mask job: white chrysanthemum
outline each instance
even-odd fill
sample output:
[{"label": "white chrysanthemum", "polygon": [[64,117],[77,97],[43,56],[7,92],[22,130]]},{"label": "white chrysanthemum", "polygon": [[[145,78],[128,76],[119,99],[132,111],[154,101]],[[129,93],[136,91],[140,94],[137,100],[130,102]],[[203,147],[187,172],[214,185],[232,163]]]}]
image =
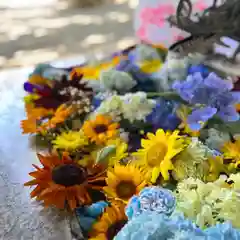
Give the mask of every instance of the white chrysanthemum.
[{"label": "white chrysanthemum", "polygon": [[138,92],[134,94],[128,93],[130,94],[125,94],[122,98],[123,102],[122,109],[122,113],[124,118],[130,120],[128,121],[133,122],[136,120],[145,120],[146,116],[149,115],[156,104],[155,100],[147,99],[147,94],[143,92]]}]

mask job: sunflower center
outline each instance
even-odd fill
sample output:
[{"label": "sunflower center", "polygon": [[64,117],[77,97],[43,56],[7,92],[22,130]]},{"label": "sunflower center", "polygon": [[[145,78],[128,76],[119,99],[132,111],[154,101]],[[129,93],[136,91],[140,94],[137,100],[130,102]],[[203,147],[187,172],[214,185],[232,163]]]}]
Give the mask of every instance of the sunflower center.
[{"label": "sunflower center", "polygon": [[154,167],[160,164],[160,163],[164,158],[167,152],[167,145],[166,147],[164,143],[157,143],[150,147],[147,153],[147,162],[150,167]]},{"label": "sunflower center", "polygon": [[128,199],[133,196],[136,192],[136,188],[135,184],[131,181],[121,181],[116,187],[116,192],[118,197],[122,199]]},{"label": "sunflower center", "polygon": [[83,167],[77,166],[73,164],[70,164],[66,165],[62,165],[57,167],[53,169],[52,174],[52,180],[57,184],[62,185],[66,187],[68,187],[76,185],[81,184],[86,180],[87,174],[86,170]]},{"label": "sunflower center", "polygon": [[104,124],[98,124],[100,125],[96,125],[94,128],[95,132],[98,134],[106,132],[108,129],[106,125]]},{"label": "sunflower center", "polygon": [[108,229],[106,234],[107,240],[113,240],[114,238],[117,234],[124,226],[127,222],[127,220],[121,220],[111,225]]}]

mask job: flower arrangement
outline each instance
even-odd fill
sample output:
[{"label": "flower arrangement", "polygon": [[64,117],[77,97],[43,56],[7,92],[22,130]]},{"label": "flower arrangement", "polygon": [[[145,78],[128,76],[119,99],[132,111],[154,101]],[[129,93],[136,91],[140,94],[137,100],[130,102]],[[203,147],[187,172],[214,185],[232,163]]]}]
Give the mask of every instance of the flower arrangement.
[{"label": "flower arrangement", "polygon": [[86,66],[80,66],[67,69],[59,69],[47,64],[38,65],[24,85],[27,94],[25,98],[26,119],[21,121],[22,133],[31,135],[30,140],[31,146],[37,153],[40,165],[33,165],[35,170],[29,174],[33,178],[24,185],[34,187],[30,196],[40,201],[47,207],[55,207],[68,210],[76,214],[85,237],[93,240],[150,239],[219,239],[234,240],[240,239],[239,221],[240,213],[240,121],[239,116],[240,92],[236,91],[232,78],[211,69],[191,55],[181,59],[171,59],[166,50],[148,46],[141,44],[113,56],[105,61]]}]

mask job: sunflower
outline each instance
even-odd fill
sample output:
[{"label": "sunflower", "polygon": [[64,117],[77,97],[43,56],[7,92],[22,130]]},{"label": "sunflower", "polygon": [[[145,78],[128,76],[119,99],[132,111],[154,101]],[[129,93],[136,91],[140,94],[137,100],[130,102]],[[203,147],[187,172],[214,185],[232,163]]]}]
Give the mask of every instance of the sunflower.
[{"label": "sunflower", "polygon": [[155,135],[152,133],[148,133],[147,136],[148,139],[142,139],[141,142],[142,149],[139,149],[136,153],[132,153],[140,159],[139,164],[142,165],[151,171],[151,176],[152,174],[151,180],[154,184],[156,182],[160,174],[161,174],[164,180],[169,180],[170,175],[169,174],[169,170],[173,170],[174,166],[171,160],[175,156],[181,152],[185,147],[185,142],[183,137],[179,135],[179,131],[175,130],[173,133],[169,132],[165,133],[163,129],[158,129]]},{"label": "sunflower", "polygon": [[125,214],[125,209],[126,205],[120,202],[112,202],[111,206],[107,207],[99,220],[93,226],[90,232],[89,236],[90,236],[89,240],[113,240],[114,238],[127,222],[127,217]]},{"label": "sunflower", "polygon": [[57,136],[55,140],[52,141],[53,144],[55,149],[60,149],[68,151],[73,151],[77,149],[78,148],[88,145],[88,141],[82,132],[76,131],[67,131],[69,132],[64,132]]},{"label": "sunflower", "polygon": [[140,168],[139,167],[132,164],[129,164],[125,166],[123,165],[116,164],[113,168],[108,170],[107,175],[106,182],[107,186],[103,188],[104,192],[106,193],[107,197],[112,198],[123,201],[123,202],[127,203],[130,198],[134,195],[139,193],[139,191],[147,185],[147,176],[145,172]]},{"label": "sunflower", "polygon": [[97,117],[93,120],[89,120],[84,122],[83,128],[84,134],[93,142],[100,145],[105,143],[110,139],[112,139],[117,136],[119,124],[117,123],[113,123],[111,118],[100,114],[96,116]]},{"label": "sunflower", "polygon": [[32,198],[36,197],[38,200],[43,201],[45,206],[53,205],[59,208],[63,209],[67,204],[72,211],[80,204],[87,204],[91,202],[90,197],[88,193],[88,189],[92,189],[101,190],[101,186],[94,186],[93,184],[97,182],[106,179],[100,173],[96,176],[90,176],[85,168],[78,165],[74,163],[71,159],[66,157],[62,157],[61,159],[54,155],[52,156],[44,156],[39,154],[38,157],[43,167],[41,168],[35,165],[33,165],[37,170],[28,174],[35,179],[23,184],[26,186],[36,186],[34,190],[30,193]]}]

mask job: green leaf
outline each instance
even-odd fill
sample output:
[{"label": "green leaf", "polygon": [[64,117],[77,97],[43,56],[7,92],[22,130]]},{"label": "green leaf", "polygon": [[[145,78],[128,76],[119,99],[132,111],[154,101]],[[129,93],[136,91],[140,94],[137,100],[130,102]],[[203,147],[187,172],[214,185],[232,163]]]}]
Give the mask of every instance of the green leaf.
[{"label": "green leaf", "polygon": [[108,146],[103,148],[98,152],[95,163],[98,164],[108,164],[109,157],[116,152],[116,146],[114,145],[110,145]]}]

